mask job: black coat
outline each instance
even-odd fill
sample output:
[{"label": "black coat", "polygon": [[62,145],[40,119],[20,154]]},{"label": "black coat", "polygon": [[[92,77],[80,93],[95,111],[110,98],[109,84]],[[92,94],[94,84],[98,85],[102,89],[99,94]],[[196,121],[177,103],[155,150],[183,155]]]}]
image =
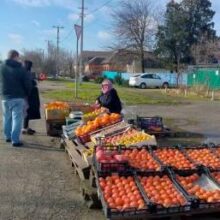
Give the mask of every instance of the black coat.
[{"label": "black coat", "polygon": [[28,103],[29,107],[27,111],[27,116],[29,120],[39,119],[41,118],[40,109],[40,103],[39,92],[36,81],[33,79],[32,81],[33,87],[29,96],[28,97]]},{"label": "black coat", "polygon": [[101,106],[109,109],[110,113],[120,113],[122,109],[121,101],[120,100],[118,96],[117,92],[113,87],[109,92],[105,94],[101,93],[101,94],[97,99],[98,101]]}]

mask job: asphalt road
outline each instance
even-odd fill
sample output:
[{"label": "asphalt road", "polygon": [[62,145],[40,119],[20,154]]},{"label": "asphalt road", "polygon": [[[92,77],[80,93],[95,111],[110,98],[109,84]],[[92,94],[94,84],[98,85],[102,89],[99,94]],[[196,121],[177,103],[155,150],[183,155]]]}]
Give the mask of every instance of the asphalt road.
[{"label": "asphalt road", "polygon": [[[42,119],[31,122],[31,127],[37,131],[36,135],[30,136],[25,135],[21,137],[25,144],[23,148],[14,148],[2,138],[0,140],[0,220],[68,220],[72,219],[81,220],[98,220],[105,219],[101,210],[91,210],[87,209],[81,198],[79,189],[80,183],[78,178],[73,175],[73,170],[69,160],[64,151],[60,150],[58,139],[46,136],[44,115],[42,113]],[[219,115],[220,109],[220,102],[197,102],[193,104],[177,106],[152,106],[130,107],[126,108],[126,115],[129,116],[138,114],[148,116],[159,115],[167,119],[171,126],[175,127],[179,127],[188,131],[202,133],[204,136],[203,141],[208,139],[217,141],[220,136],[220,119]],[[41,90],[63,87],[54,83],[48,83],[44,82],[39,85]],[[220,219],[214,218],[200,217],[192,219]]]}]

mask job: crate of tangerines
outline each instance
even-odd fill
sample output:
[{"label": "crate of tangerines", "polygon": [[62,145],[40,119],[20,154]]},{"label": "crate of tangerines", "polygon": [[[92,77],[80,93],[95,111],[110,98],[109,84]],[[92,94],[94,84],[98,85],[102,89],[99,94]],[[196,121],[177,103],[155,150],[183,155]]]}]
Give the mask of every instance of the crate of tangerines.
[{"label": "crate of tangerines", "polygon": [[44,105],[45,110],[45,114],[46,120],[65,120],[65,116],[66,117],[69,115],[70,111],[70,107],[68,103],[59,101],[53,101],[55,102],[51,102]]},{"label": "crate of tangerines", "polygon": [[86,142],[90,141],[90,134],[95,131],[102,128],[112,125],[122,120],[122,118],[120,114],[113,113],[109,114],[105,113],[103,114],[98,116],[93,120],[86,121],[84,125],[80,126],[77,127],[75,131],[75,135],[79,138],[82,143],[86,143]]},{"label": "crate of tangerines", "polygon": [[120,217],[124,217],[133,216],[134,218],[149,217],[157,217],[155,216],[183,213],[190,213],[192,205],[191,197],[180,187],[178,183],[173,180],[170,176],[165,174],[157,175],[148,174],[138,176],[130,174],[124,174],[114,173],[110,175],[108,173],[104,174],[98,175],[97,182],[98,190],[103,206],[105,214],[107,218]]},{"label": "crate of tangerines", "polygon": [[102,173],[104,174],[98,176],[96,179],[96,184],[98,188],[98,193],[102,203],[103,208],[106,218],[112,219],[117,218],[117,219],[132,218],[130,217],[137,218],[142,218],[146,217],[149,213],[149,208],[150,204],[146,204],[144,200],[143,196],[138,187],[133,175],[120,175],[116,173],[110,175]]}]

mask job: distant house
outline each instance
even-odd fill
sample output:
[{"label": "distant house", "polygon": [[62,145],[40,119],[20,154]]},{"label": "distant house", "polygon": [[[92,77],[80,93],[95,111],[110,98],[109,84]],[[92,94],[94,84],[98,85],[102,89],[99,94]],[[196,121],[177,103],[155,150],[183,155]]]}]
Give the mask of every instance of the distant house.
[{"label": "distant house", "polygon": [[113,51],[83,51],[83,55],[84,73],[87,75],[96,74],[96,75],[101,73],[103,70],[102,62],[110,56],[111,56],[112,52]]},{"label": "distant house", "polygon": [[[114,51],[84,51],[83,53],[84,73],[87,75],[98,75],[105,71],[127,72],[133,73],[142,71],[141,64],[137,53],[133,51],[121,49]],[[150,69],[158,69],[162,68],[162,66],[158,60],[152,52],[145,52],[145,71],[148,71]]]}]

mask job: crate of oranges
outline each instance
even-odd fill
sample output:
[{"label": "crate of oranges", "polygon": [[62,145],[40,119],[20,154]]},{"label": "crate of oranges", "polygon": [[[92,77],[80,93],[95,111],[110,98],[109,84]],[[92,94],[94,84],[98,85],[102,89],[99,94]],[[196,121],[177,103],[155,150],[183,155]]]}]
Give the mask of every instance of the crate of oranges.
[{"label": "crate of oranges", "polygon": [[186,192],[170,175],[164,174],[160,173],[162,174],[145,174],[138,177],[137,180],[140,185],[139,185],[145,201],[150,201],[154,206],[154,213],[158,215],[162,215],[163,214],[168,215],[176,213],[190,213],[192,206],[192,202],[191,198]]},{"label": "crate of oranges", "polygon": [[78,126],[75,130],[75,135],[81,139],[82,143],[84,143],[90,141],[90,134],[97,130],[111,125],[120,121],[121,119],[121,115],[113,113],[111,114],[110,114],[105,113],[101,115],[92,120],[87,121],[84,125],[80,126]]},{"label": "crate of oranges", "polygon": [[59,101],[53,101],[55,102],[51,102],[44,105],[45,109],[45,114],[46,120],[65,120],[65,116],[66,117],[69,115],[70,111],[70,107],[68,103]]},{"label": "crate of oranges", "polygon": [[98,193],[102,203],[103,208],[106,218],[111,219],[117,218],[118,219],[125,219],[133,217],[134,218],[145,218],[149,213],[148,205],[151,205],[145,203],[142,193],[140,192],[133,175],[120,175],[117,173],[110,175],[107,174],[97,175],[96,182],[98,189]]}]

